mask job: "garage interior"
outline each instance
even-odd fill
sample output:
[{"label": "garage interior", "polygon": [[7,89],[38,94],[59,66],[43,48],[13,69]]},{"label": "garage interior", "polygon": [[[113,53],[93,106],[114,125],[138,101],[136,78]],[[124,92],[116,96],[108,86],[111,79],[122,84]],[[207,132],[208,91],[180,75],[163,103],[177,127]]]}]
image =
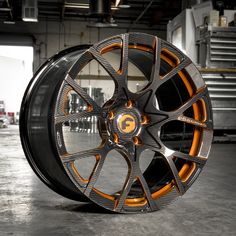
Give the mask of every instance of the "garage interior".
[{"label": "garage interior", "polygon": [[[224,235],[236,236],[236,174],[235,170],[236,134],[236,4],[234,0],[211,1],[197,0],[152,0],[148,1],[130,0],[44,0],[0,0],[0,133],[0,235],[101,235]],[[114,80],[106,63],[99,59],[81,59],[80,54],[86,53],[93,44],[103,48],[103,57],[118,73],[122,74],[124,59],[123,49],[126,35],[118,39],[112,37],[128,33],[135,43],[129,45],[127,68],[127,90],[132,94],[140,94],[148,88],[153,74],[152,69],[156,62],[149,54],[150,48],[144,49],[142,42],[148,42],[155,37],[146,34],[157,36],[167,49],[172,43],[176,48],[169,52],[165,51],[160,55],[160,78],[165,78],[170,72],[171,59],[177,60],[173,54],[186,55],[191,59],[195,66],[184,66],[184,73],[188,73],[187,79],[194,81],[186,85],[181,76],[182,70],[172,77],[183,82],[163,83],[152,103],[152,107],[167,112],[177,109],[192,97],[188,87],[201,88],[203,80],[207,86],[211,104],[199,101],[199,109],[213,117],[214,135],[212,145],[210,135],[206,132],[199,150],[211,149],[206,165],[198,178],[183,196],[170,204],[161,203],[159,210],[149,205],[152,211],[142,202],[128,205],[137,207],[132,214],[124,214],[127,209],[118,202],[113,213],[108,205],[99,200],[93,200],[86,191],[93,178],[94,169],[101,157],[92,155],[73,163],[81,182],[87,186],[82,197],[58,188],[68,181],[61,178],[55,162],[50,162],[50,150],[56,150],[62,161],[61,146],[70,154],[86,153],[99,147],[103,142],[105,127],[111,126],[109,132],[118,131],[111,137],[118,147],[122,139],[119,133],[119,127],[113,127],[113,117],[121,118],[120,111],[115,108],[108,114],[111,123],[103,123],[97,114],[84,117],[80,114],[93,111],[87,99],[91,98],[104,110],[115,100],[114,95],[120,91],[119,78]],[[152,197],[157,192],[162,190],[160,186],[177,185],[172,192],[181,190],[178,180],[184,176],[175,177],[169,170],[161,154],[150,149],[143,150],[139,158],[140,171],[145,180],[135,178],[130,187],[132,191],[126,193],[123,205],[128,204],[134,195],[136,200],[147,197],[142,181],[146,181]],[[194,106],[175,123],[171,121],[155,133],[169,150],[191,153],[197,129],[205,130],[204,121],[195,119]],[[123,187],[131,168],[121,152],[110,148],[102,167],[91,188],[98,189],[107,195],[114,193],[114,199],[124,196],[120,191]],[[144,100],[137,96],[137,100],[127,99],[125,111],[133,106],[132,113],[142,125],[134,136],[124,136],[125,143],[131,141],[138,147],[146,144],[142,129],[155,116],[139,114],[136,104]],[[184,167],[189,161],[176,158],[175,163]],[[77,60],[89,61],[82,66],[73,63]],[[59,85],[55,83],[63,76],[67,79]],[[74,72],[73,68],[81,68],[72,79]],[[81,189],[71,180],[70,184],[75,188]],[[27,89],[33,74],[35,79]],[[145,100],[144,108],[149,105],[149,100]],[[54,178],[62,182],[54,185]],[[152,184],[157,178],[159,186]],[[116,101],[123,101],[122,94]],[[113,41],[114,50],[108,44]],[[183,169],[178,166],[179,176]],[[52,174],[47,178],[47,171]],[[68,180],[74,178],[69,174]],[[50,130],[55,125],[55,131]],[[154,158],[156,166],[152,165]],[[57,141],[51,142],[52,137]]]}]

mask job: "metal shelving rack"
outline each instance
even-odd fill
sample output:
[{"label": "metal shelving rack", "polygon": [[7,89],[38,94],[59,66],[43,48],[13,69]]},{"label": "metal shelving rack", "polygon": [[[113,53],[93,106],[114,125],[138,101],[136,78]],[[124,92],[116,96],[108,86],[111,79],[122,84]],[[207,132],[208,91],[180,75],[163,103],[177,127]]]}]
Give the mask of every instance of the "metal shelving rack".
[{"label": "metal shelving rack", "polygon": [[208,86],[209,92],[211,98],[213,110],[214,126],[215,130],[224,130],[225,132],[229,131],[236,130],[236,27],[214,27],[208,26],[197,31],[196,37],[196,41],[199,48],[199,63],[201,66],[201,73]]}]

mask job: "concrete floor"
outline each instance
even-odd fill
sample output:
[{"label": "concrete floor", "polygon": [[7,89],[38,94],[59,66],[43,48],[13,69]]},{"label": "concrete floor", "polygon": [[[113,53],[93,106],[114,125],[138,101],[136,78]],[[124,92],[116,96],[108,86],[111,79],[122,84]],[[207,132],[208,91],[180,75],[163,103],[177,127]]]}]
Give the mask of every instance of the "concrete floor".
[{"label": "concrete floor", "polygon": [[35,175],[28,164],[21,148],[17,126],[12,126],[6,129],[0,129],[0,236],[10,235],[25,236],[41,236],[98,235],[159,235],[163,236],[206,235],[214,236],[219,235],[232,236],[236,236],[236,144],[214,144],[210,156],[210,158],[204,170],[192,187],[184,196],[163,210],[147,214],[134,214],[130,215],[112,214],[103,211],[99,208],[91,204],[78,203],[64,198],[56,194],[46,187]]}]

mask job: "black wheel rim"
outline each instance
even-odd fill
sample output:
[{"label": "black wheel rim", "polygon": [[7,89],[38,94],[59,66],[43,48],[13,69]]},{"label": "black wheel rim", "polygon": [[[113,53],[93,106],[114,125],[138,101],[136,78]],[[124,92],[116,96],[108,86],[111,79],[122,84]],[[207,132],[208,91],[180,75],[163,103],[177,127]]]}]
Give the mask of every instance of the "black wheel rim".
[{"label": "black wheel rim", "polygon": [[[25,152],[32,165],[32,158],[38,167],[43,159],[43,153],[36,147],[38,143],[47,146],[47,161],[53,159],[52,164],[58,167],[53,174],[51,169],[44,165],[40,168],[47,180],[55,191],[67,197],[78,200],[90,200],[107,209],[117,212],[146,212],[158,210],[180,195],[183,195],[196,179],[206,162],[209,152],[213,135],[211,105],[206,86],[200,74],[189,58],[173,46],[157,37],[145,34],[131,33],[116,36],[103,41],[91,47],[87,50],[76,50],[61,57],[56,71],[48,68],[48,73],[54,75],[58,73],[56,82],[41,84],[50,86],[48,102],[43,101],[40,107],[47,106],[41,110],[45,112],[43,129],[32,136],[32,127],[25,122],[33,123],[33,115],[29,116],[29,112],[36,106],[40,91],[39,86],[35,85],[28,90],[30,105],[23,105],[22,125],[21,133],[24,149],[31,150]],[[115,86],[114,93],[103,105],[97,103],[78,81],[80,80],[80,72],[92,61],[96,61],[108,74]],[[68,143],[64,129],[66,122],[71,123],[95,120],[101,141],[96,147],[80,151],[68,152]],[[114,149],[127,164],[127,172],[120,189],[109,194],[96,186],[105,162]],[[180,148],[172,148],[164,138],[173,125],[169,126],[170,122],[178,122],[181,130],[185,130],[180,135],[184,136],[186,130],[190,130],[190,146],[184,151]],[[129,71],[128,63],[132,63],[141,71],[148,82],[143,88],[136,92],[130,90],[128,85]],[[78,112],[71,112],[65,109],[65,105],[69,95],[77,94],[86,106]],[[94,157],[93,167],[87,177],[83,178],[80,172],[83,167],[78,165],[83,159]],[[105,58],[106,53],[120,50],[119,67],[115,69],[113,65]],[[145,170],[141,170],[140,163],[140,158],[147,149],[153,153],[153,158]],[[166,92],[172,87],[176,89],[181,102],[176,105],[175,99],[166,99]],[[46,81],[47,75],[41,75],[36,81]],[[39,115],[35,126],[42,124],[42,116]],[[60,182],[60,185],[54,183]]]}]

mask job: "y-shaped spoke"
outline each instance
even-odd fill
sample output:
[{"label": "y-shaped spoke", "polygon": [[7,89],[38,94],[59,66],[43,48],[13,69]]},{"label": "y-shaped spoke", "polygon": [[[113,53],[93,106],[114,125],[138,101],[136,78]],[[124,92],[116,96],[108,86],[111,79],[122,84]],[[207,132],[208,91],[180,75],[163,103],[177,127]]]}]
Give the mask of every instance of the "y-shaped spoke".
[{"label": "y-shaped spoke", "polygon": [[173,160],[173,156],[168,156],[164,158],[166,159],[166,160],[173,176],[175,183],[176,186],[181,196],[182,195],[186,192],[187,188],[186,190],[186,185],[184,184],[180,178],[178,171],[175,164]]},{"label": "y-shaped spoke", "polygon": [[87,185],[84,191],[84,194],[89,197],[90,194],[92,189],[94,186],[96,182],[99,177],[101,171],[104,164],[105,158],[106,158],[107,152],[101,155],[97,155],[96,158],[97,160],[92,172],[89,178],[88,184]]},{"label": "y-shaped spoke", "polygon": [[89,51],[97,61],[107,72],[111,77],[113,80],[115,84],[115,94],[113,95],[117,95],[119,92],[119,97],[123,92],[124,94],[122,95],[126,96],[127,90],[127,86],[128,66],[128,60],[129,40],[129,36],[128,34],[124,34],[121,39],[122,43],[121,44],[121,53],[120,66],[118,71],[117,72],[114,68],[96,48],[97,47],[90,47]]},{"label": "y-shaped spoke", "polygon": [[151,73],[148,85],[145,88],[138,92],[138,97],[139,97],[148,92],[152,92],[151,93],[152,98],[154,96],[156,91],[159,86],[158,82],[160,79],[160,71],[161,57],[161,53],[162,41],[156,37],[154,37],[153,44],[153,62],[152,64]]},{"label": "y-shaped spoke", "polygon": [[184,153],[180,151],[170,150],[172,149],[168,148],[160,141],[161,146],[162,146],[160,150],[159,148],[159,151],[165,159],[168,164],[169,168],[170,169],[172,174],[177,188],[180,194],[183,195],[187,190],[188,186],[183,182],[182,181],[180,177],[174,161],[173,159],[175,158],[179,158],[188,161],[193,162],[197,164],[201,167],[205,165],[207,158],[205,157],[195,156],[189,155],[191,154]]},{"label": "y-shaped spoke", "polygon": [[[83,189],[83,193],[88,197],[90,196],[91,191],[93,188],[99,176],[105,160],[107,154],[109,150],[110,149],[104,143],[101,147],[84,151],[78,152],[74,154],[70,154],[62,155],[61,158],[62,162],[69,172],[78,183]],[[93,156],[96,158],[96,162],[93,169],[91,174],[90,175],[88,182],[82,181],[81,180],[78,176],[77,170],[73,169],[76,167],[73,167],[76,160],[79,160],[85,158],[90,157]]]},{"label": "y-shaped spoke", "polygon": [[104,146],[104,144],[102,144],[101,147],[96,148],[88,150],[81,151],[76,153],[70,154],[67,153],[67,154],[61,156],[62,161],[63,163],[67,163],[74,162],[74,161],[88,157],[99,155],[101,155],[102,156],[106,149]]},{"label": "y-shaped spoke", "polygon": [[114,210],[120,212],[122,208],[128,195],[135,180],[134,175],[135,174],[131,171],[128,175],[123,188],[121,191],[119,198],[117,199],[114,207]]},{"label": "y-shaped spoke", "polygon": [[91,111],[83,111],[81,112],[76,113],[61,115],[55,116],[54,121],[55,119],[55,124],[62,123],[67,122],[65,121],[76,120],[82,118],[94,116],[98,116],[102,114],[99,112],[93,111],[89,112]]},{"label": "y-shaped spoke", "polygon": [[152,211],[157,210],[159,208],[157,204],[152,197],[150,190],[146,181],[139,167],[137,170],[137,178],[139,181],[144,193],[147,200],[150,208],[151,210]]},{"label": "y-shaped spoke", "polygon": [[158,87],[162,85],[164,83],[171,79],[179,72],[192,63],[190,60],[190,59],[187,58],[181,62],[174,68],[160,79],[158,82]]},{"label": "y-shaped spoke", "polygon": [[140,152],[137,150],[133,152],[130,152],[129,150],[130,166],[129,172],[124,185],[123,189],[122,189],[119,197],[116,201],[114,210],[117,211],[121,211],[121,210],[125,203],[125,201],[135,181],[139,184],[143,192],[151,211],[157,210],[158,208],[157,204],[153,198],[152,198],[150,190],[146,181],[140,169],[139,164],[139,160]]},{"label": "y-shaped spoke", "polygon": [[91,105],[93,110],[99,112],[97,111],[101,111],[101,107],[99,106],[98,105],[87,93],[83,88],[79,86],[80,85],[68,75],[67,76],[65,80],[74,90],[77,93],[90,105]]},{"label": "y-shaped spoke", "polygon": [[177,109],[175,111],[167,112],[166,113],[168,116],[169,117],[161,121],[156,125],[159,127],[160,127],[167,123],[168,122],[175,120],[179,120],[185,122],[185,123],[189,123],[193,125],[205,128],[206,127],[211,128],[212,125],[210,121],[204,122],[199,121],[195,119],[187,117],[183,115],[185,111],[189,108],[201,98],[205,96],[207,94],[207,90],[206,87],[202,87],[204,88],[199,89],[197,93],[194,95],[181,106]]},{"label": "y-shaped spoke", "polygon": [[114,81],[116,86],[118,86],[118,84],[120,81],[120,77],[121,77],[109,62],[102,56],[100,52],[99,52],[93,47],[92,46],[89,50],[89,51],[101,66],[104,68]]},{"label": "y-shaped spoke", "polygon": [[181,115],[189,108],[201,98],[205,96],[207,93],[207,88],[205,87],[200,88],[189,100],[188,100],[180,107],[175,111],[171,112],[170,115],[171,116],[177,117]]},{"label": "y-shaped spoke", "polygon": [[155,93],[160,86],[171,79],[176,75],[182,70],[193,62],[189,61],[191,60],[187,58],[182,61],[175,67],[165,75],[162,77],[158,74],[160,74],[160,68],[161,48],[161,44],[160,40],[156,39],[156,43],[154,49],[154,62],[150,79],[150,83],[148,85],[143,91],[144,92],[152,90]]}]

